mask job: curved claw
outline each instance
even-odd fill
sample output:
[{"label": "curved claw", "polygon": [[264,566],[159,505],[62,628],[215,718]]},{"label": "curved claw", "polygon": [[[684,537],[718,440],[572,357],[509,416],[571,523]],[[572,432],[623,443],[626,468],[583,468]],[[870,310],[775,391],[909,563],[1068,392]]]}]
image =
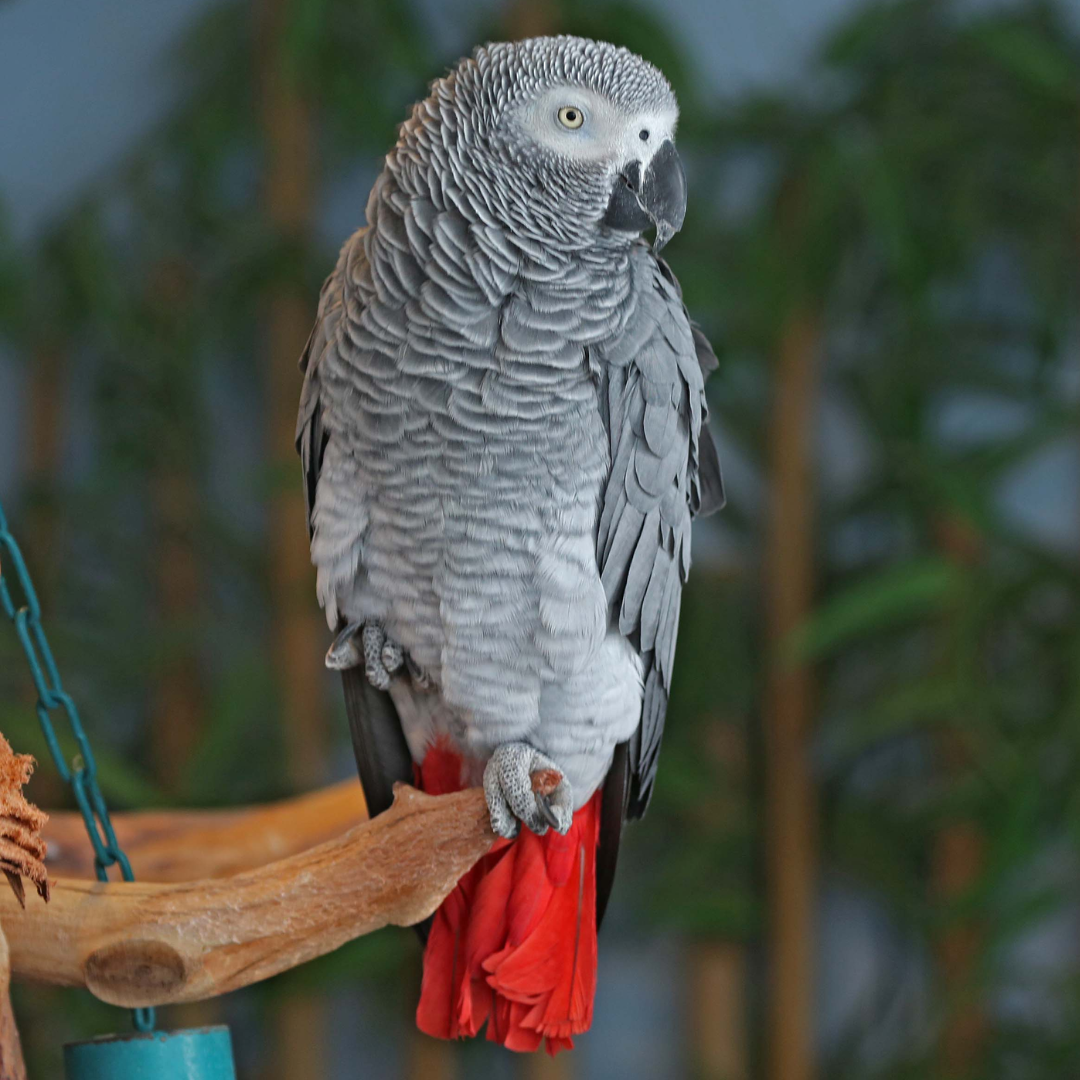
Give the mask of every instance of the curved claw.
[{"label": "curved claw", "polygon": [[552,808],[549,796],[536,792],[534,796],[537,808],[541,816],[552,829],[560,830],[562,824],[554,812]]},{"label": "curved claw", "polygon": [[326,655],[325,664],[328,669],[342,671],[356,667],[363,663],[363,656],[357,643],[356,636],[362,624],[353,622],[347,625],[337,634]]}]

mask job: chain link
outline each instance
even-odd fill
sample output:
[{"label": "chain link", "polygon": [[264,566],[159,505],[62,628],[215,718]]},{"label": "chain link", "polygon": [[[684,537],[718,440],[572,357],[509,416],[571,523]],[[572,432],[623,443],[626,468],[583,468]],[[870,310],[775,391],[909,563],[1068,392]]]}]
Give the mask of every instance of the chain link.
[{"label": "chain link", "polygon": [[[36,710],[41,728],[57,771],[72,790],[94,851],[96,873],[99,880],[108,881],[107,867],[118,864],[124,881],[134,881],[134,875],[128,858],[118,842],[97,777],[96,761],[74,701],[64,690],[58,670],[41,622],[40,604],[20,549],[9,529],[3,510],[0,505],[0,606],[13,625],[26,656],[37,697]],[[70,765],[65,758],[53,722],[53,713],[65,718],[78,749],[78,755]],[[135,1027],[141,1031],[152,1031],[155,1023],[154,1009],[133,1010]],[[8,567],[18,589],[18,596],[13,596],[9,584]]]}]

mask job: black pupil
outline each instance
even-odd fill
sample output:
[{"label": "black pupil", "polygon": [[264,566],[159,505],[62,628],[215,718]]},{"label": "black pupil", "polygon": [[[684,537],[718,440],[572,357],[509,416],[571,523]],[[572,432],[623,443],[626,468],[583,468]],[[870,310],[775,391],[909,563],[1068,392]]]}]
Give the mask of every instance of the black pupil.
[{"label": "black pupil", "polygon": [[577,112],[573,110],[568,110],[566,114],[566,118],[568,122],[573,123],[577,120]]},{"label": "black pupil", "polygon": [[639,133],[639,138],[643,141],[647,141],[649,137],[649,131],[643,128]]}]

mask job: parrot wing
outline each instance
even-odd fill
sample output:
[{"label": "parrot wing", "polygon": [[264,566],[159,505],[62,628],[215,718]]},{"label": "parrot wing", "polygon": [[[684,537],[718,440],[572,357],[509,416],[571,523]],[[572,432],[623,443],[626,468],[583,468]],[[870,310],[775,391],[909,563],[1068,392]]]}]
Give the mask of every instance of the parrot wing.
[{"label": "parrot wing", "polygon": [[[326,425],[323,378],[325,357],[344,347],[346,267],[366,258],[360,233],[344,247],[339,264],[322,286],[316,322],[300,360],[300,368],[304,375],[295,440],[301,459],[309,532],[313,534],[317,486],[333,433]],[[397,782],[414,782],[412,762],[397,711],[389,695],[371,685],[361,666],[342,671],[345,702],[356,761],[370,817],[388,808],[393,800],[393,785]],[[349,302],[357,305],[358,297],[350,295]]]},{"label": "parrot wing", "polygon": [[316,489],[330,435],[324,426],[321,398],[320,363],[329,348],[336,347],[337,332],[344,306],[339,271],[335,270],[325,281],[321,290],[317,318],[300,359],[299,366],[304,376],[301,393],[296,433],[296,446],[301,458],[301,462],[309,536],[314,533],[314,514]]},{"label": "parrot wing", "polygon": [[[718,456],[707,422],[704,378],[718,365],[710,344],[688,317],[677,282],[667,265],[642,246],[639,250],[636,305],[621,335],[596,351],[600,409],[610,438],[611,469],[603,494],[597,540],[597,558],[613,621],[638,651],[643,661],[644,697],[641,722],[624,755],[618,753],[609,780],[616,787],[623,776],[623,816],[640,817],[647,807],[654,782],[670,687],[682,588],[689,572],[691,519],[721,508],[724,498]],[[609,848],[617,848],[617,823],[605,811],[600,851],[607,832]]]}]

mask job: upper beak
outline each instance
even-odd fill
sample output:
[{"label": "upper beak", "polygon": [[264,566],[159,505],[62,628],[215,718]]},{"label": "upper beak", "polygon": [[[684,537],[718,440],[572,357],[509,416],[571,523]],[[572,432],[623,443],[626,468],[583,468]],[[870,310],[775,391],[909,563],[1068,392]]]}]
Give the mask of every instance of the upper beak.
[{"label": "upper beak", "polygon": [[610,227],[638,232],[653,224],[656,228],[654,250],[659,251],[682,226],[685,216],[687,196],[687,185],[682,163],[672,141],[666,140],[654,156],[643,176],[640,162],[632,162],[622,172],[616,182],[604,220]]}]

